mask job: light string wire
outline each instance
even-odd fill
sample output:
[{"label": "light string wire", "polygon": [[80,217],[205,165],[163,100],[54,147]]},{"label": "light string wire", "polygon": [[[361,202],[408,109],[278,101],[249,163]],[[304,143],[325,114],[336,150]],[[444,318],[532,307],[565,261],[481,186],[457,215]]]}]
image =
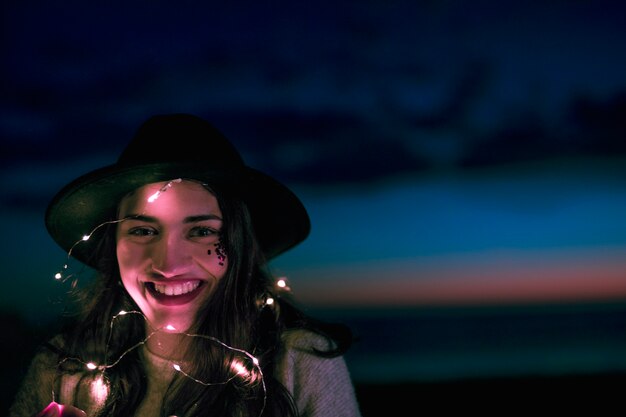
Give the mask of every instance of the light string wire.
[{"label": "light string wire", "polygon": [[[73,244],[68,251],[65,264],[63,265],[62,270],[68,269],[69,261],[76,246],[84,242],[89,240],[94,233],[101,228],[107,225],[120,223],[135,216],[112,220],[104,222],[98,225],[87,234]],[[173,180],[169,181],[147,199],[148,203],[152,203],[158,199],[162,193],[166,192],[173,184],[182,182],[182,178],[178,178]],[[70,278],[72,274],[64,277],[62,272],[57,272],[54,276],[56,280],[61,280],[62,277],[64,281]]]},{"label": "light string wire", "polygon": [[[148,334],[143,340],[128,348],[114,361],[108,364],[97,365],[90,361],[86,362],[79,357],[65,357],[58,363],[58,367],[68,361],[76,361],[83,364],[90,371],[98,370],[102,379],[94,381],[102,384],[103,378],[108,386],[110,382],[106,375],[106,370],[114,367],[128,354],[139,347],[146,344],[148,340],[164,328],[159,328]],[[257,358],[246,350],[231,346],[212,336],[200,334],[180,332],[180,334],[190,337],[197,337],[212,341],[231,351],[245,355],[252,363],[258,372],[264,395],[260,415],[264,412],[267,400],[267,391],[261,366]],[[175,370],[191,380],[205,386],[224,384],[228,383],[238,376],[244,377],[247,371],[243,365],[235,361],[231,362],[231,368],[235,370],[235,374],[224,381],[218,382],[207,382],[196,378],[184,371],[176,361],[167,359]],[[119,223],[136,216],[108,221],[101,223],[90,232],[72,245],[67,254],[67,262],[63,265],[64,270],[68,269],[69,260],[75,247],[81,243],[89,240],[95,232],[106,225]],[[106,359],[113,331],[114,322],[121,316],[136,314],[142,316],[144,320],[149,321],[141,311],[128,311],[122,310],[111,318],[109,326],[109,333],[105,347],[105,357]],[[152,203],[176,183],[180,183],[183,179],[179,178],[168,182],[148,198],[147,202]],[[274,299],[265,293],[258,303],[259,308],[273,307]],[[279,291],[291,291],[285,278],[281,277],[275,283]],[[57,272],[54,277],[58,280],[64,281],[70,278],[73,274],[64,277],[61,272]],[[54,402],[56,397],[53,383],[52,396]],[[168,330],[173,330],[168,326],[164,327]],[[249,382],[253,382],[255,378],[251,378]]]},{"label": "light string wire", "polygon": [[[147,341],[157,333],[163,330],[164,328],[159,328],[151,332],[141,341],[130,347],[120,354],[118,358],[109,364],[97,365],[90,361],[88,362],[78,357],[66,357],[57,363],[59,366],[68,361],[75,361],[84,365],[88,370],[92,371],[96,370],[100,372],[100,378],[94,380],[94,383],[98,385],[101,393],[104,388],[105,395],[108,395],[108,388],[109,380],[106,374],[106,370],[114,367],[130,352],[147,343]],[[263,402],[259,416],[263,414],[267,400],[267,390],[264,379],[263,371],[257,358],[249,352],[245,350],[231,346],[212,336],[192,333],[181,332],[177,333],[179,334],[194,338],[195,337],[212,341],[231,351],[243,354],[250,360],[258,372],[258,376],[260,380],[263,391]],[[237,377],[248,378],[247,371],[243,365],[234,360],[231,363],[231,367],[236,373],[224,381],[216,382],[207,382],[196,378],[184,371],[176,361],[169,359],[165,359],[172,364],[173,369],[180,373],[185,377],[195,382],[205,386],[220,385],[227,384]],[[105,352],[108,351],[108,346],[113,328],[113,324],[118,317],[130,314],[137,314],[147,321],[147,319],[143,313],[139,311],[126,311],[122,310],[112,317],[109,327],[111,331],[106,345]],[[249,379],[251,385],[256,378],[252,373]],[[52,392],[52,401],[55,401],[56,394],[53,387]],[[166,330],[171,327],[165,326]]]}]

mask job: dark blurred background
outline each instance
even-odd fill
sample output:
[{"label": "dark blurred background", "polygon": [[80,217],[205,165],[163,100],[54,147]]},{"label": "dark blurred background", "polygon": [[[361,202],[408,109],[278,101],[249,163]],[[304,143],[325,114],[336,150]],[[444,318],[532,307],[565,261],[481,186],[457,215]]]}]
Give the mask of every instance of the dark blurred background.
[{"label": "dark blurred background", "polygon": [[[248,164],[289,183],[308,208],[314,225],[309,240],[273,262],[275,273],[288,277],[293,292],[311,313],[350,324],[358,338],[347,358],[365,417],[412,409],[494,411],[529,409],[579,410],[581,405],[616,405],[626,378],[626,9],[622,2],[594,1],[430,1],[202,2],[198,1],[56,2],[26,0],[3,3],[0,113],[1,259],[4,270],[0,303],[6,364],[2,366],[0,403],[9,405],[36,345],[56,331],[69,283],[56,282],[53,277],[67,257],[47,236],[42,218],[48,201],[61,186],[80,174],[113,162],[140,122],[154,113],[190,112],[211,120],[238,146]],[[164,152],[177,145],[174,138],[161,146]]]}]

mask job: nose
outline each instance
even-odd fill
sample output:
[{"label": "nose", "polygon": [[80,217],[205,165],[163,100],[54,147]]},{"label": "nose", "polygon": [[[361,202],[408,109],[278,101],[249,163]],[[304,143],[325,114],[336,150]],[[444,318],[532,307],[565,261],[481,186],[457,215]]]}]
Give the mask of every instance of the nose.
[{"label": "nose", "polygon": [[160,275],[165,278],[172,278],[187,273],[191,265],[191,256],[189,250],[186,249],[185,240],[178,237],[172,234],[165,234],[157,241],[153,243],[151,254],[151,266],[152,272]]}]

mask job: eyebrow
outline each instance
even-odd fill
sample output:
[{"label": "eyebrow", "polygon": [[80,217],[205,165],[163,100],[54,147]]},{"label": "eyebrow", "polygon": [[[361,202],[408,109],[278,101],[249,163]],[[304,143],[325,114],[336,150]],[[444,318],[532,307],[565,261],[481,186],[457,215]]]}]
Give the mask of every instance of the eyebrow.
[{"label": "eyebrow", "polygon": [[192,223],[204,221],[209,220],[215,220],[222,221],[222,218],[217,215],[213,214],[207,214],[205,215],[199,215],[186,217],[183,222],[186,223]]},{"label": "eyebrow", "polygon": [[[202,215],[189,216],[183,219],[183,223],[187,224],[210,220],[215,220],[222,221],[222,218],[217,215],[213,214],[206,214]],[[159,221],[156,217],[139,214],[130,214],[124,217],[125,220],[137,220],[147,222],[157,223]]]}]

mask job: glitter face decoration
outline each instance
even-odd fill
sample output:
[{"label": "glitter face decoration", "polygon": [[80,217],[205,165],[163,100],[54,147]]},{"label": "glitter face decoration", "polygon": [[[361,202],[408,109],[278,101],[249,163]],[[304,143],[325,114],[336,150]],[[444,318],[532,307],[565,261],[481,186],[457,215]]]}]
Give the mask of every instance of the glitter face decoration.
[{"label": "glitter face decoration", "polygon": [[220,266],[224,266],[224,263],[226,259],[226,253],[224,244],[223,244],[221,236],[220,236],[219,240],[214,244],[215,248],[215,251],[219,262],[218,262]]}]

